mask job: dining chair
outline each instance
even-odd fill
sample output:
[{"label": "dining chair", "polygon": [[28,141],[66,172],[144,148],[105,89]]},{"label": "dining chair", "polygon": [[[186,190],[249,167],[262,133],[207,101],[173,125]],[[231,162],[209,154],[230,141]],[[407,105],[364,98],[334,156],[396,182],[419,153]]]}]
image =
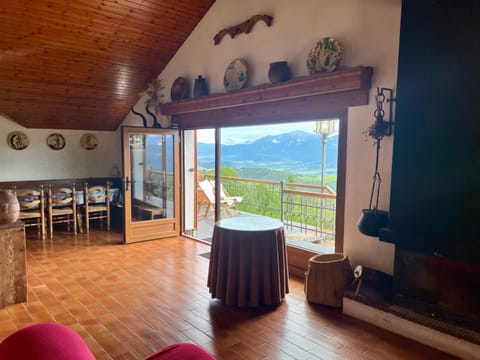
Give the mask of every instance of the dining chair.
[{"label": "dining chair", "polygon": [[58,188],[52,188],[51,184],[48,187],[48,213],[49,235],[51,240],[53,237],[53,230],[54,224],[67,224],[67,230],[70,231],[70,226],[72,223],[74,235],[77,233],[77,222],[76,195],[75,184],[73,183],[71,188],[64,187]]},{"label": "dining chair", "polygon": [[103,222],[106,222],[107,231],[110,231],[110,184],[108,181],[105,186],[98,185],[89,187],[87,182],[85,183],[84,198],[84,203],[81,208],[82,208],[85,220],[86,233],[89,234],[90,221],[95,220],[100,220],[100,225],[103,226]]},{"label": "dining chair", "polygon": [[15,186],[13,190],[19,202],[20,210],[18,219],[24,223],[26,228],[31,227],[35,227],[38,229],[38,233],[43,241],[45,238],[46,229],[45,206],[45,199],[44,186],[40,185],[38,190],[33,188],[17,190]]}]

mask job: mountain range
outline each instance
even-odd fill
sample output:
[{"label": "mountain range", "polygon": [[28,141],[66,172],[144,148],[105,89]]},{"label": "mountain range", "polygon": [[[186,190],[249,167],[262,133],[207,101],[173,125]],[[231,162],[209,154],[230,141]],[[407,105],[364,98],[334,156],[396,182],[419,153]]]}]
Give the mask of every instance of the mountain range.
[{"label": "mountain range", "polygon": [[[221,145],[221,165],[237,169],[246,168],[267,168],[272,170],[306,174],[320,174],[322,163],[322,145],[321,136],[303,131],[293,131],[287,133],[266,136],[252,142],[232,145]],[[214,169],[215,145],[198,142],[197,147],[197,156],[199,168]],[[338,148],[338,135],[329,136],[326,146],[326,154],[325,173],[336,173]]]}]

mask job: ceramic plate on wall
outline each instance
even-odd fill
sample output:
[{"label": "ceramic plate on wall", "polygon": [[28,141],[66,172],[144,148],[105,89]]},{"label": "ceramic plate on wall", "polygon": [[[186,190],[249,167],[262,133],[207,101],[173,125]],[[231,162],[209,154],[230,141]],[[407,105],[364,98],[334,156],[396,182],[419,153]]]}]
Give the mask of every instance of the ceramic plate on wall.
[{"label": "ceramic plate on wall", "polygon": [[28,147],[29,143],[29,139],[27,135],[25,133],[18,131],[14,131],[9,134],[7,138],[7,142],[9,146],[13,149],[18,150],[22,150]]},{"label": "ceramic plate on wall", "polygon": [[81,147],[87,150],[92,150],[96,148],[98,144],[98,140],[96,136],[94,134],[86,133],[87,134],[83,134],[80,140]]},{"label": "ceramic plate on wall", "polygon": [[60,150],[64,148],[65,146],[65,141],[64,136],[58,133],[51,133],[47,138],[47,143],[50,148],[54,150]]},{"label": "ceramic plate on wall", "polygon": [[224,86],[227,91],[237,90],[242,88],[245,84],[247,79],[247,64],[245,60],[241,59],[234,59],[228,66],[225,72],[224,79]]},{"label": "ceramic plate on wall", "polygon": [[310,51],[307,57],[307,67],[310,74],[313,74],[317,72],[331,72],[335,71],[339,64],[341,60],[342,56],[342,49],[340,43],[335,39],[330,37],[326,37],[316,43],[314,47]]}]

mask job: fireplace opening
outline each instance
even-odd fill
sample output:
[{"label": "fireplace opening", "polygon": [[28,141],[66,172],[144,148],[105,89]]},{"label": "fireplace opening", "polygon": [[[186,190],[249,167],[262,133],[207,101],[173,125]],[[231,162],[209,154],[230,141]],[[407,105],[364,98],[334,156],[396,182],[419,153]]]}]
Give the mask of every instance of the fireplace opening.
[{"label": "fireplace opening", "polygon": [[480,265],[457,260],[448,259],[434,254],[427,254],[402,248],[397,245],[395,253],[395,269],[393,279],[393,300],[395,304],[411,309],[420,314],[478,332],[480,332]]}]

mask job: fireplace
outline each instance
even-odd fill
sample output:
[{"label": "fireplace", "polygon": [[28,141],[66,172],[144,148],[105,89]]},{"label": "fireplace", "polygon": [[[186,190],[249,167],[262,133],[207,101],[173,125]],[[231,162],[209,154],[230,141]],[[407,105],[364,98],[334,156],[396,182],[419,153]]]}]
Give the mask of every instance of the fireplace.
[{"label": "fireplace", "polygon": [[[432,319],[476,335],[472,341],[480,344],[480,114],[478,85],[480,81],[479,65],[480,47],[471,45],[480,30],[476,17],[480,10],[480,0],[423,0],[402,0],[402,9],[396,109],[388,228],[380,230],[380,240],[392,243],[395,247],[392,299],[394,307],[411,311],[428,320]],[[455,51],[445,51],[445,44],[454,44]],[[441,330],[449,329],[448,325]]]},{"label": "fireplace", "polygon": [[427,254],[407,249],[396,247],[394,284],[393,289],[393,299],[394,303],[411,309],[418,313],[443,322],[480,332],[480,265],[449,259],[433,254]]}]

